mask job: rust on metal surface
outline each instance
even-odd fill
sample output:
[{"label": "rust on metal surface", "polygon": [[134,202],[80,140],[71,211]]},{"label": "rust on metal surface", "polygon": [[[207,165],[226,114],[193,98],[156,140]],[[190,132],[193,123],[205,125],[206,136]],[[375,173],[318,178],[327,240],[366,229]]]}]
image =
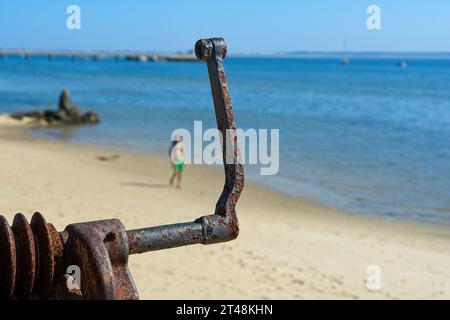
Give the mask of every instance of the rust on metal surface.
[{"label": "rust on metal surface", "polygon": [[[236,238],[238,236],[239,228],[235,207],[237,202],[244,187],[244,169],[241,162],[240,153],[237,143],[237,138],[234,118],[223,61],[227,53],[227,47],[224,39],[220,38],[198,40],[196,44],[195,49],[197,57],[201,60],[207,62],[211,88],[214,103],[217,125],[223,137],[223,157],[225,172],[225,183],[223,191],[216,205],[216,209],[215,214],[224,217],[225,225],[227,229],[227,233],[224,239],[229,240]],[[219,230],[214,228],[221,220],[216,218],[210,217],[208,222],[213,224],[212,229]],[[221,241],[220,233],[215,239],[210,240]],[[228,157],[232,157],[232,161],[229,161]]]},{"label": "rust on metal surface", "polygon": [[138,299],[137,291],[128,268],[128,240],[125,228],[120,221],[116,219],[108,220],[76,224],[69,225],[66,229],[68,236],[65,248],[68,259],[66,264],[79,266],[81,270],[81,288],[84,298],[92,300],[134,300]]},{"label": "rust on metal surface", "polygon": [[[7,299],[13,298],[26,299],[36,296],[41,299],[90,299],[133,300],[138,299],[138,294],[128,267],[128,255],[195,244],[211,244],[235,239],[239,233],[239,226],[235,207],[244,186],[244,170],[241,164],[234,119],[223,62],[227,52],[227,47],[223,38],[202,39],[195,44],[195,51],[198,59],[207,63],[217,125],[222,137],[222,146],[225,176],[224,188],[218,200],[213,214],[201,217],[192,222],[183,223],[126,231],[121,222],[117,219],[71,224],[63,232],[57,232],[53,225],[48,223],[40,213],[34,213],[30,225],[22,214],[16,214],[12,229],[4,217],[0,215],[0,298]],[[68,288],[66,282],[71,279],[65,270],[73,266],[79,266],[81,273],[80,288]]]},{"label": "rust on metal surface", "polygon": [[14,218],[12,229],[15,237],[16,251],[16,258],[18,262],[17,279],[16,278],[15,293],[19,298],[24,299],[30,296],[33,291],[35,277],[36,261],[36,257],[34,237],[31,227],[23,214],[19,213]]},{"label": "rust on metal surface", "polygon": [[14,236],[13,232],[6,219],[2,216],[0,216],[0,291],[1,297],[6,299],[10,298],[13,294],[15,284],[16,274],[16,252]]},{"label": "rust on metal surface", "polygon": [[225,184],[221,195],[216,205],[214,214],[202,217],[192,222],[128,231],[128,237],[130,245],[130,254],[140,253],[171,248],[198,243],[209,244],[228,241],[236,238],[239,233],[239,226],[235,208],[244,186],[244,169],[240,159],[240,153],[237,143],[236,129],[223,61],[227,53],[227,47],[224,39],[220,38],[198,40],[195,46],[195,51],[198,59],[207,63],[211,89],[218,128],[222,136],[222,146],[225,175]]},{"label": "rust on metal surface", "polygon": [[38,212],[33,215],[30,223],[34,234],[37,253],[38,264],[36,281],[35,286],[35,291],[40,299],[46,299],[50,296],[51,288],[55,274],[55,246],[51,234],[51,229],[42,215]]}]

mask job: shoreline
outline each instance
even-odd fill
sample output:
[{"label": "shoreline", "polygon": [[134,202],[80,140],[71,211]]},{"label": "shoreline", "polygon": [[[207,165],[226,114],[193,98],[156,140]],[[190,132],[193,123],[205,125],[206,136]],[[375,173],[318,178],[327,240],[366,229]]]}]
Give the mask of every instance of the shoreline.
[{"label": "shoreline", "polygon": [[[191,246],[134,256],[130,256],[130,269],[142,299],[405,299],[450,299],[450,256],[447,251],[450,244],[450,230],[444,227],[353,215],[303,199],[286,195],[254,182],[248,182],[237,207],[241,231],[240,236],[233,242],[208,246]],[[180,190],[167,187],[170,170],[167,158],[71,142],[57,141],[36,137],[22,128],[0,127],[0,146],[3,150],[0,159],[0,180],[3,186],[0,190],[0,211],[11,222],[16,212],[23,212],[29,220],[33,211],[40,211],[60,232],[70,223],[112,218],[119,218],[128,229],[189,221],[212,212],[223,185],[223,174],[220,169],[188,165]],[[379,265],[382,271],[382,291],[371,291],[366,288],[367,268],[371,265]]]},{"label": "shoreline", "polygon": [[[246,175],[245,186],[252,185],[252,188],[257,188],[269,193],[273,193],[279,196],[293,201],[297,201],[332,211],[337,214],[352,217],[369,221],[384,223],[404,224],[421,227],[442,229],[446,231],[449,230],[450,224],[444,221],[410,219],[406,217],[391,217],[373,214],[362,214],[345,211],[338,207],[326,204],[306,196],[301,196],[292,194],[277,187],[272,187],[261,182],[256,179],[250,179]],[[32,127],[28,126],[27,121],[19,124],[6,122],[1,118],[2,114],[0,114],[0,139],[4,137],[4,130],[8,128],[16,131],[9,137],[15,137],[19,135],[21,139],[37,140],[38,141],[64,145],[67,144],[82,148],[86,147],[93,150],[100,150],[107,153],[123,153],[153,158],[159,161],[165,161],[166,157],[159,154],[137,148],[129,147],[122,147],[111,145],[106,145],[99,143],[92,143],[72,140],[72,141],[55,138],[47,137],[33,133],[32,130],[39,130],[39,127]],[[202,169],[214,171],[216,175],[220,175],[223,171],[222,167],[217,167],[204,165],[200,166],[196,165],[189,165],[189,168],[196,167],[201,167]]]},{"label": "shoreline", "polygon": [[[308,203],[312,205],[318,206],[338,212],[341,214],[353,216],[376,221],[380,220],[387,222],[415,225],[434,228],[450,228],[450,221],[439,219],[426,219],[410,218],[406,216],[391,216],[374,213],[365,213],[351,212],[320,200],[312,197],[304,196],[287,191],[284,187],[278,186],[271,186],[246,175],[246,184],[250,183],[269,192],[273,192],[290,199]],[[93,143],[77,140],[63,140],[60,138],[50,137],[43,134],[36,134],[31,130],[39,130],[39,127],[27,127],[27,122],[23,122],[25,123],[18,126],[12,125],[19,130],[23,130],[31,138],[59,143],[67,143],[80,146],[86,146],[92,148],[97,148],[114,153],[115,152],[122,152],[144,156],[146,155],[163,160],[167,158],[159,153],[149,151],[144,151],[142,148],[127,146],[122,147],[117,145],[92,142]],[[222,166],[218,167],[202,165],[209,170],[215,170],[222,173]],[[0,113],[0,130],[4,127]]]}]

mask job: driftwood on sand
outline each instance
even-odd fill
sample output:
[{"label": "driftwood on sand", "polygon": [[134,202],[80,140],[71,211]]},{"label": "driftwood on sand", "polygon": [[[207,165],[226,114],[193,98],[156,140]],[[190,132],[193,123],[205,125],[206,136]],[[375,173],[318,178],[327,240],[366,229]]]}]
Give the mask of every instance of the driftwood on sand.
[{"label": "driftwood on sand", "polygon": [[80,109],[73,104],[68,90],[63,90],[59,99],[59,106],[57,110],[51,110],[35,111],[11,114],[11,118],[18,120],[22,120],[26,119],[37,124],[45,126],[65,126],[72,125],[95,124],[100,122],[99,116],[94,112],[90,112],[82,113]]}]

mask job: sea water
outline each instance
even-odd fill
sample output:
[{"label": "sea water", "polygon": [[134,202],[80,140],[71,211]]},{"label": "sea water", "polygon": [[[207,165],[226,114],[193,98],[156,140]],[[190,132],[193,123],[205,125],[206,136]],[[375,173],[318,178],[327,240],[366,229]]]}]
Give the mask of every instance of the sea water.
[{"label": "sea water", "polygon": [[[348,66],[342,66],[337,59],[253,58],[230,57],[224,60],[238,128],[280,129],[280,171],[275,176],[259,176],[257,167],[247,165],[248,178],[294,196],[303,197],[353,213],[431,222],[450,223],[450,60],[423,59],[407,60],[408,69],[398,68],[398,61],[386,59],[352,60]],[[57,107],[58,95],[63,88],[69,89],[75,104],[86,110],[98,112],[102,121],[100,125],[75,128],[70,130],[50,129],[32,130],[37,134],[56,139],[111,146],[139,151],[166,155],[171,132],[178,128],[192,129],[194,121],[203,121],[203,128],[215,127],[215,121],[206,65],[202,63],[142,63],[118,61],[111,59],[84,62],[61,58],[50,61],[46,58],[33,57],[29,60],[9,56],[7,61],[0,61],[0,112],[13,112]]]}]

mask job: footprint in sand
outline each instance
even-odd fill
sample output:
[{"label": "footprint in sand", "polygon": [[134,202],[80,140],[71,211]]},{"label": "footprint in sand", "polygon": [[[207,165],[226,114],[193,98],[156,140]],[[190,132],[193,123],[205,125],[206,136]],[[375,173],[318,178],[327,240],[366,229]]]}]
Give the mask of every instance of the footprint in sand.
[{"label": "footprint in sand", "polygon": [[291,282],[294,284],[302,286],[305,284],[305,281],[300,279],[295,279]]},{"label": "footprint in sand", "polygon": [[99,156],[98,155],[97,160],[102,161],[112,161],[116,160],[120,158],[120,155],[114,154],[115,155],[105,156]]}]

